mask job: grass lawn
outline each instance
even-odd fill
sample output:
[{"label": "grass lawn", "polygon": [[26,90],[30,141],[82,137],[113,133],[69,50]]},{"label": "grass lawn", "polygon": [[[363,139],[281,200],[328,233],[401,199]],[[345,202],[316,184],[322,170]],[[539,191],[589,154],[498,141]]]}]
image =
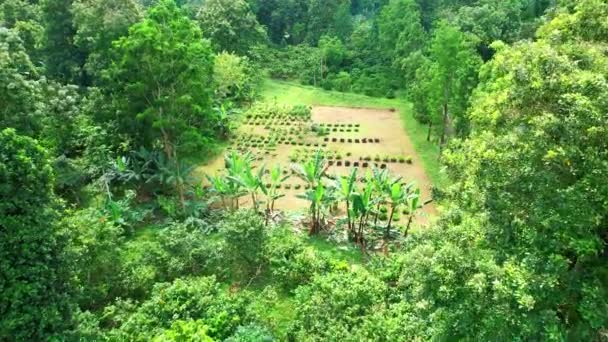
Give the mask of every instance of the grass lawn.
[{"label": "grass lawn", "polygon": [[266,79],[262,88],[262,97],[267,101],[272,101],[282,104],[299,104],[333,106],[376,108],[389,109],[393,108],[399,110],[402,123],[422,161],[427,174],[434,185],[441,187],[447,185],[447,179],[440,171],[440,164],[438,159],[439,149],[437,145],[426,141],[427,127],[417,122],[413,117],[411,104],[403,99],[394,99],[376,98],[357,94],[328,91],[310,86],[305,86],[289,82]]}]

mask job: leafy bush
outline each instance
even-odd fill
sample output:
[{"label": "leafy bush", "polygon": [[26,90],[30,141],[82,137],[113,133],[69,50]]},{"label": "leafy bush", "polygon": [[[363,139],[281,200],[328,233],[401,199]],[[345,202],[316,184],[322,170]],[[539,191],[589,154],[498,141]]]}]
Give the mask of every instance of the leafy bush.
[{"label": "leafy bush", "polygon": [[262,264],[263,258],[264,247],[266,239],[266,232],[263,218],[253,211],[241,210],[226,216],[222,221],[219,227],[219,231],[226,241],[227,258],[233,263],[234,269],[239,276],[249,276]]},{"label": "leafy bush", "polygon": [[311,248],[306,247],[303,240],[292,232],[287,228],[281,227],[272,231],[265,247],[264,254],[272,275],[274,279],[286,289],[293,289],[300,285],[308,283],[316,274],[320,274],[329,270],[330,268],[329,262]]},{"label": "leafy bush", "polygon": [[295,301],[296,315],[292,331],[296,340],[350,340],[353,329],[360,328],[366,321],[368,316],[384,308],[383,299],[387,290],[385,284],[363,269],[359,269],[348,272],[335,272],[315,277],[311,284],[299,287],[296,291]]},{"label": "leafy bush", "polygon": [[246,308],[249,302],[248,293],[230,294],[220,288],[220,284],[216,282],[215,277],[203,277],[201,278],[179,279],[171,283],[159,283],[154,286],[151,297],[140,305],[136,307],[128,303],[122,304],[118,301],[118,305],[126,305],[126,309],[106,311],[106,319],[113,319],[120,325],[109,333],[119,339],[126,340],[148,340],[163,333],[178,321],[201,320],[209,329],[207,334],[214,339],[224,339],[232,335],[236,330],[238,326],[248,323],[248,316]]},{"label": "leafy bush", "polygon": [[250,324],[246,326],[242,326],[238,327],[236,333],[232,336],[227,339],[226,342],[270,342],[274,341],[271,332],[267,328],[260,326],[256,324]]},{"label": "leafy bush", "polygon": [[120,294],[116,286],[120,281],[120,275],[122,264],[121,256],[124,240],[124,230],[116,223],[110,220],[101,212],[93,207],[85,210],[72,212],[63,219],[62,225],[72,232],[73,238],[71,245],[71,250],[77,262],[75,269],[79,282],[87,285],[82,287],[79,299],[80,305],[84,308],[90,308]]},{"label": "leafy bush", "polygon": [[289,113],[289,114],[304,120],[306,120],[310,119],[311,115],[311,107],[306,105],[294,105],[291,109]]},{"label": "leafy bush", "polygon": [[255,99],[258,86],[260,82],[259,72],[253,69],[249,61],[246,57],[242,57],[232,54],[226,52],[222,52],[216,56],[214,66],[214,73],[213,77],[216,88],[215,94],[217,99],[221,102],[225,100],[230,100],[239,103],[246,102],[250,102]]},{"label": "leafy bush", "polygon": [[0,340],[46,340],[52,334],[60,331],[70,323],[71,305],[69,301],[72,281],[69,272],[68,235],[63,232],[57,222],[58,215],[56,208],[58,203],[52,190],[53,180],[52,169],[46,151],[33,139],[17,135],[14,129],[5,129],[0,132],[0,312]]},{"label": "leafy bush", "polygon": [[154,337],[152,341],[155,342],[180,341],[213,342],[213,339],[207,335],[208,327],[200,320],[192,320],[188,321],[175,321],[170,328],[165,330],[160,334]]},{"label": "leafy bush", "polygon": [[349,73],[344,71],[342,71],[337,74],[332,80],[333,89],[343,92],[347,92],[351,91],[352,85],[352,79]]}]

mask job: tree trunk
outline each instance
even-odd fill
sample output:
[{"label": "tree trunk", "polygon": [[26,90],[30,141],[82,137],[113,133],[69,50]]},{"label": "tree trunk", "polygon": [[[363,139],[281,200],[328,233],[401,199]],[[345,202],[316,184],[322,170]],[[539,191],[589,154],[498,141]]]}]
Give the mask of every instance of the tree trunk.
[{"label": "tree trunk", "polygon": [[388,256],[388,247],[390,239],[390,231],[395,211],[395,207],[393,207],[392,206],[390,215],[387,226],[385,230],[384,237],[384,254]]},{"label": "tree trunk", "polygon": [[176,155],[175,154],[175,159],[177,175],[177,182],[176,184],[179,197],[182,210],[185,210],[185,203],[184,182],[181,175],[181,165]]},{"label": "tree trunk", "polygon": [[440,141],[440,157],[447,139],[447,129],[449,114],[448,109],[448,105],[449,91],[447,87],[445,87],[444,90],[443,112],[442,125],[442,129]]},{"label": "tree trunk", "polygon": [[432,122],[430,119],[429,122],[427,137],[427,142],[430,142],[431,140],[432,126]]},{"label": "tree trunk", "polygon": [[377,221],[379,216],[380,208],[381,204],[379,202],[378,205],[377,204],[374,220],[374,226],[378,225],[377,224]]},{"label": "tree trunk", "polygon": [[316,209],[313,205],[311,212],[312,212],[311,228],[309,232],[310,237],[311,236],[315,234],[316,218]]},{"label": "tree trunk", "polygon": [[346,204],[347,217],[348,225],[348,229],[350,234],[352,234],[352,226],[350,214],[350,205],[348,200],[347,199]]},{"label": "tree trunk", "polygon": [[357,243],[359,244],[363,255],[365,254],[365,248],[363,238],[363,225],[365,217],[364,214],[361,218],[359,225],[359,231],[357,234]]},{"label": "tree trunk", "polygon": [[257,203],[255,195],[254,191],[253,193],[252,191],[251,195],[253,207],[254,210],[257,214],[258,209],[257,207]]},{"label": "tree trunk", "polygon": [[413,220],[413,214],[410,214],[408,220],[408,224],[407,222],[406,228],[404,232],[404,238],[406,238],[408,236],[410,227]]}]

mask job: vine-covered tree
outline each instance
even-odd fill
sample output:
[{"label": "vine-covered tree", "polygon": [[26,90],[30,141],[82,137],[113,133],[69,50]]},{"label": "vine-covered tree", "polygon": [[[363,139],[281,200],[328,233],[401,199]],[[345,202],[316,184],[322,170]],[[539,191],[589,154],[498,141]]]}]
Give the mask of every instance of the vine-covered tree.
[{"label": "vine-covered tree", "polygon": [[52,190],[53,184],[52,170],[45,150],[30,138],[17,135],[14,129],[6,129],[0,132],[0,315],[0,340],[45,340],[54,335],[56,336],[71,324],[70,284],[71,280],[66,249],[68,241],[57,225],[57,202]]}]

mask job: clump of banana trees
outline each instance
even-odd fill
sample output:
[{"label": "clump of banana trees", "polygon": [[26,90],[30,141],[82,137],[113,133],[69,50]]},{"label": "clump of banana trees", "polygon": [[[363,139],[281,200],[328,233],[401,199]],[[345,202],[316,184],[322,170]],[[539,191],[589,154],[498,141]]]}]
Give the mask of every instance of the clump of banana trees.
[{"label": "clump of banana trees", "polygon": [[211,191],[217,195],[221,201],[223,208],[231,210],[239,210],[239,199],[244,196],[249,195],[252,203],[252,207],[256,212],[260,212],[260,205],[263,202],[259,200],[260,191],[266,196],[266,209],[264,213],[267,225],[271,215],[274,210],[274,202],[285,195],[278,191],[281,185],[289,176],[283,177],[280,166],[276,166],[269,171],[269,183],[265,182],[267,172],[265,166],[259,167],[256,172],[253,163],[254,159],[250,153],[240,155],[235,152],[231,152],[224,157],[225,167],[226,174],[215,176],[206,176],[211,186]]},{"label": "clump of banana trees", "polygon": [[[308,184],[308,190],[298,196],[310,202],[310,235],[319,233],[324,226],[326,216],[330,208],[338,203],[344,203],[346,215],[346,226],[348,239],[358,244],[365,254],[369,246],[375,242],[381,242],[381,249],[388,253],[388,247],[391,242],[406,236],[419,209],[420,190],[416,188],[413,183],[404,184],[400,177],[392,178],[388,170],[375,169],[360,180],[364,183],[359,187],[358,180],[358,170],[354,167],[348,176],[330,177],[327,173],[328,166],[321,152],[317,152],[313,158],[302,164],[293,164],[293,169],[296,175]],[[395,219],[402,211],[408,214],[406,227],[395,227]]]},{"label": "clump of banana trees", "polygon": [[[420,208],[420,190],[412,183],[403,183],[401,177],[393,178],[387,170],[374,169],[366,174],[362,179],[358,179],[358,168],[353,168],[348,176],[333,177],[327,174],[328,164],[321,152],[317,151],[313,157],[304,163],[292,165],[293,173],[307,184],[306,191],[298,196],[309,201],[310,224],[309,235],[319,234],[327,225],[327,217],[332,213],[329,209],[343,203],[346,214],[346,233],[349,240],[359,245],[363,253],[377,247],[387,253],[392,242],[406,237]],[[267,171],[263,166],[257,169],[253,165],[253,159],[250,154],[241,155],[233,152],[225,156],[226,174],[222,176],[208,177],[212,191],[218,195],[225,209],[235,210],[239,209],[239,198],[249,194],[253,209],[265,215],[267,224],[275,209],[275,202],[286,194],[279,192],[287,178],[280,166],[275,166]],[[395,224],[401,213],[407,214],[406,225]]]},{"label": "clump of banana trees", "polygon": [[287,175],[283,176],[282,170],[279,164],[270,169],[269,173],[270,183],[262,183],[261,189],[264,194],[266,198],[266,202],[265,219],[266,225],[268,225],[268,222],[274,211],[275,201],[285,196],[285,194],[280,192],[281,185],[291,176]]},{"label": "clump of banana trees", "polygon": [[327,162],[323,157],[320,151],[317,151],[313,158],[302,164],[295,164],[291,167],[297,176],[307,183],[309,189],[303,194],[297,196],[307,200],[311,203],[309,210],[311,215],[311,225],[309,233],[311,235],[318,234],[321,230],[328,207],[334,200],[333,194],[323,181],[326,176],[328,166]]}]

